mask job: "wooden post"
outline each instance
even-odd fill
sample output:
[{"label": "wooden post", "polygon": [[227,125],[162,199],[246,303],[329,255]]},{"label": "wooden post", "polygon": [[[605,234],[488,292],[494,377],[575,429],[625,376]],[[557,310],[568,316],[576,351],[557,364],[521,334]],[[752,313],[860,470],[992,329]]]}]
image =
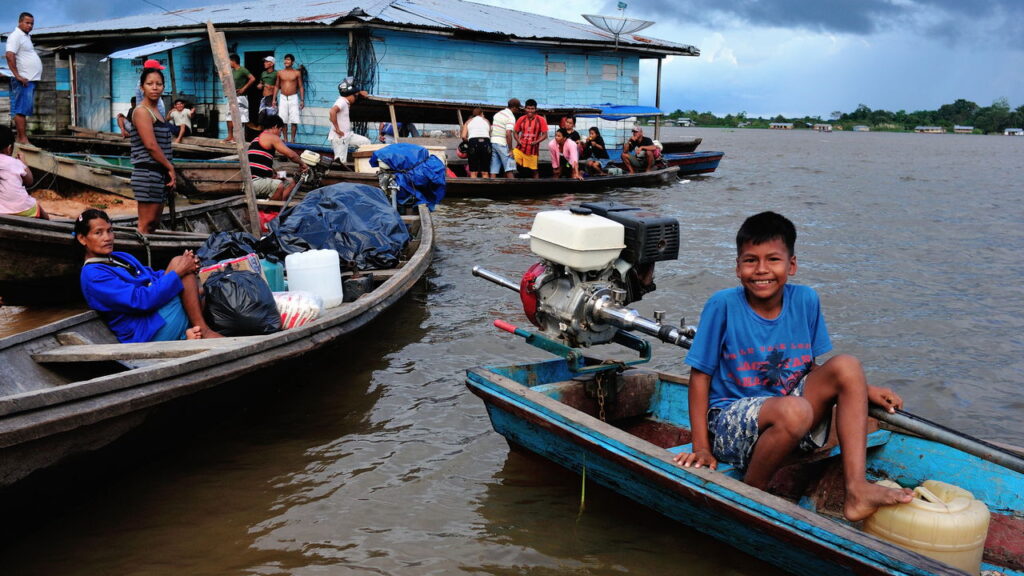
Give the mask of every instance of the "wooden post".
[{"label": "wooden post", "polygon": [[170,77],[171,90],[172,100],[172,108],[173,106],[173,101],[178,98],[178,95],[176,87],[176,78],[175,74],[174,69],[172,50],[167,51],[168,60],[168,64],[167,66]]},{"label": "wooden post", "polygon": [[[656,103],[656,107],[660,110],[662,66],[662,59],[658,57],[657,64]],[[655,121],[654,140],[660,140],[661,116],[655,116]]]},{"label": "wooden post", "polygon": [[236,145],[246,201],[250,220],[251,233],[257,237],[261,236],[260,220],[255,195],[253,189],[250,169],[247,159],[247,152],[245,148],[245,125],[241,122],[232,73],[229,62],[226,41],[224,33],[216,31],[211,21],[207,21],[207,27],[214,59],[222,85],[224,94],[229,105],[230,117],[235,127],[242,132],[236,135]]},{"label": "wooden post", "polygon": [[399,136],[399,130],[396,118],[395,108],[393,103],[389,103],[389,110],[391,122],[393,137],[396,144],[400,141]]}]

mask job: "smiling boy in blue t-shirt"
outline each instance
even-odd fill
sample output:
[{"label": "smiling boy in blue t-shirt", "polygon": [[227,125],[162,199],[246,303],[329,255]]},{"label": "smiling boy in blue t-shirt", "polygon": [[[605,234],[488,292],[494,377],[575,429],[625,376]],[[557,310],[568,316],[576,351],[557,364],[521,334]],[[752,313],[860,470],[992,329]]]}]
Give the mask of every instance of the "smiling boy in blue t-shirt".
[{"label": "smiling boy in blue t-shirt", "polygon": [[796,229],[790,220],[773,212],[764,212],[746,219],[737,234],[736,274],[742,285],[716,293],[709,299],[701,315],[700,328],[685,362],[691,366],[689,401],[694,452],[676,455],[675,462],[684,466],[716,468],[719,459],[745,471],[744,482],[760,489],[766,488],[787,457],[797,450],[813,450],[824,445],[835,406],[836,428],[842,455],[846,496],[843,514],[851,521],[863,520],[881,506],[910,501],[913,492],[882,487],[866,481],[865,471],[868,402],[893,410],[902,407],[902,399],[892,390],[868,385],[860,362],[850,355],[838,355],[817,366],[815,359],[832,349],[818,297],[811,287],[787,284],[788,278],[798,271],[795,253]]}]

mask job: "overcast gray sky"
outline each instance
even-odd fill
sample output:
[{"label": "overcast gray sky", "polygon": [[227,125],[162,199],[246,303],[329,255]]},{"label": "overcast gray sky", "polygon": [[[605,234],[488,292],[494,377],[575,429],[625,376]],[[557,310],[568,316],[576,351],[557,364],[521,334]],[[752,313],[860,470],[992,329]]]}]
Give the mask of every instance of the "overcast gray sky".
[{"label": "overcast gray sky", "polygon": [[[936,109],[961,97],[986,107],[998,98],[1007,98],[1012,107],[1024,105],[1024,0],[629,0],[625,16],[658,22],[640,34],[697,46],[703,52],[699,58],[670,58],[663,66],[662,107],[669,111],[679,108],[723,114],[745,112],[750,116],[790,116],[817,115],[827,119],[833,110],[852,112],[861,103],[873,109],[906,110]],[[8,1],[0,9],[0,27],[13,29],[19,12],[26,9],[36,15],[37,27],[135,14],[224,3],[213,0],[34,0],[30,2]],[[619,14],[615,1],[593,0],[477,0],[583,23],[581,13]],[[655,65],[652,60],[642,65],[641,104],[655,103]]]}]

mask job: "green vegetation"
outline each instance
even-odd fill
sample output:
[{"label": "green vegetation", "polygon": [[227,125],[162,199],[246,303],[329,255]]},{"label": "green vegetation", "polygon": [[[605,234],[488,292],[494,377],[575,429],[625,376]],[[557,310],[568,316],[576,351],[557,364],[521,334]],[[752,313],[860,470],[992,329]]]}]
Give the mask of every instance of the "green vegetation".
[{"label": "green vegetation", "polygon": [[768,128],[771,122],[792,122],[795,129],[808,129],[814,124],[829,123],[836,129],[850,130],[857,125],[864,125],[875,131],[911,131],[917,126],[940,126],[951,132],[954,125],[973,126],[975,133],[1002,133],[1005,128],[1024,127],[1024,105],[1012,110],[1007,98],[999,98],[990,106],[982,107],[971,101],[959,99],[951,104],[946,104],[933,111],[922,110],[909,113],[903,110],[892,112],[885,110],[873,110],[861,103],[854,112],[834,111],[828,121],[818,117],[786,118],[780,115],[772,118],[748,117],[746,112],[718,117],[709,112],[700,113],[694,110],[684,111],[678,109],[665,117],[674,120],[687,118],[698,126]]}]

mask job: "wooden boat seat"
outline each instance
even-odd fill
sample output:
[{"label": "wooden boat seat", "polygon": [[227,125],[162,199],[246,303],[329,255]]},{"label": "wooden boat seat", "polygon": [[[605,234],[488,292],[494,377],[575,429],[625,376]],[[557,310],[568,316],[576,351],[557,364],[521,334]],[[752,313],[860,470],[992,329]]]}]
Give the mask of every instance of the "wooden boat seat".
[{"label": "wooden boat seat", "polygon": [[[787,464],[808,463],[833,458],[840,454],[840,447],[836,445],[826,445],[825,447],[800,457]],[[885,445],[891,437],[891,432],[886,430],[877,430],[867,435],[867,449],[873,448]],[[719,463],[717,470],[737,479],[742,479],[742,474],[729,464]],[[666,449],[673,454],[692,452],[692,443]]]},{"label": "wooden boat seat", "polygon": [[253,337],[231,337],[227,338],[161,342],[105,344],[75,343],[33,353],[31,358],[38,363],[96,362],[118,360],[167,359],[184,357],[209,351],[239,348],[251,342]]}]

